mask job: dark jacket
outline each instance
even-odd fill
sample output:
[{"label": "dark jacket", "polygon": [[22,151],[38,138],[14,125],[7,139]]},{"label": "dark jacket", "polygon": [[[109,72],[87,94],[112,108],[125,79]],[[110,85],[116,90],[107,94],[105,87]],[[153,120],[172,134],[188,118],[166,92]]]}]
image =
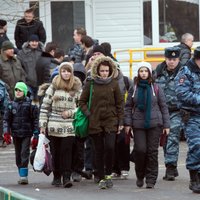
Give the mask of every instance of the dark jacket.
[{"label": "dark jacket", "polygon": [[81,63],[84,59],[84,52],[80,44],[74,44],[72,48],[69,49],[68,55],[72,61],[73,59],[75,63]]},{"label": "dark jacket", "polygon": [[10,133],[15,137],[30,137],[32,136],[34,131],[38,131],[38,109],[36,105],[31,105],[31,101],[27,96],[26,98],[19,100],[20,99],[16,99],[11,103],[10,103],[5,111],[4,118],[4,124],[3,122],[4,128],[4,133]]},{"label": "dark jacket", "polygon": [[43,44],[40,42],[37,49],[33,49],[30,47],[28,42],[25,42],[22,48],[23,49],[18,52],[17,57],[20,61],[22,65],[22,66],[25,71],[27,75],[26,80],[27,85],[33,87],[37,87],[37,77],[35,67],[36,69],[36,63],[40,56],[41,56],[43,49]]},{"label": "dark jacket", "polygon": [[39,86],[44,83],[49,83],[51,81],[50,68],[52,60],[54,59],[52,55],[46,52],[43,52],[41,56],[37,61],[36,66],[37,82],[37,86]]},{"label": "dark jacket", "polygon": [[183,43],[180,44],[176,46],[179,47],[181,49],[180,56],[180,61],[183,66],[186,65],[186,64],[191,57],[191,48],[185,44]]},{"label": "dark jacket", "polygon": [[[151,113],[150,124],[150,128],[161,126],[163,126],[163,128],[169,128],[170,126],[170,121],[168,109],[167,104],[166,106],[165,96],[162,89],[158,86],[158,91],[153,91],[153,87],[152,86]],[[144,128],[145,116],[145,112],[139,110],[136,105],[137,99],[137,93],[138,91],[136,85],[129,90],[128,96],[125,107],[124,120],[124,125],[127,126],[131,126],[134,128]]]},{"label": "dark jacket", "polygon": [[3,42],[9,40],[9,38],[8,38],[6,33],[0,33],[0,50],[2,46],[2,44]]},{"label": "dark jacket", "polygon": [[18,20],[16,25],[15,30],[14,36],[17,48],[20,49],[21,49],[23,44],[28,41],[29,37],[33,34],[39,35],[38,36],[40,41],[44,44],[46,41],[46,32],[41,21],[33,20],[29,23],[26,22],[24,18],[19,20]]},{"label": "dark jacket", "polygon": [[[97,68],[99,59],[96,59],[93,64],[91,75],[92,75],[92,79],[94,80],[94,84],[92,94],[92,99],[91,108],[88,112],[87,103],[89,100],[90,86],[90,82],[92,81],[87,81],[80,98],[80,106],[83,112],[87,115],[89,115],[89,126],[88,133],[91,134],[96,134],[104,132],[108,133],[111,132],[117,132],[117,130],[119,125],[123,125],[123,100],[117,80],[113,79],[108,83],[100,84],[98,83],[97,78]],[[116,66],[113,65],[112,67],[116,70]]]},{"label": "dark jacket", "polygon": [[2,50],[0,57],[0,79],[5,82],[8,86],[8,90],[11,100],[13,100],[14,96],[14,88],[16,83],[21,80],[25,82],[25,72],[22,67],[20,61],[14,56],[13,58],[9,59],[5,56],[3,51]]}]

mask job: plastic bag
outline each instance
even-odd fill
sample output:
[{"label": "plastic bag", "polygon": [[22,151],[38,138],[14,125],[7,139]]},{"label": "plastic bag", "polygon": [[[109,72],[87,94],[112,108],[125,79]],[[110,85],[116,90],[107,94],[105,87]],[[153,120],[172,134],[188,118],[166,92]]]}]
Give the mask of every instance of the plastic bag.
[{"label": "plastic bag", "polygon": [[52,161],[52,157],[50,152],[48,148],[46,148],[45,151],[45,164],[43,170],[43,171],[48,177],[50,175],[53,170]]},{"label": "plastic bag", "polygon": [[50,142],[49,141],[44,134],[39,134],[39,139],[37,148],[34,159],[33,166],[34,170],[37,171],[42,172],[45,164],[45,162],[46,149],[45,145],[46,145]]}]

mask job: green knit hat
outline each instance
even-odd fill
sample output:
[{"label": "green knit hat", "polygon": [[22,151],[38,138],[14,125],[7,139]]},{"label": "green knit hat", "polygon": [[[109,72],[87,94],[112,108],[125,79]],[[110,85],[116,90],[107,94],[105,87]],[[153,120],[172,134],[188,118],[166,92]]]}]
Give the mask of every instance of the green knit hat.
[{"label": "green knit hat", "polygon": [[15,86],[15,90],[16,88],[24,92],[24,96],[27,96],[28,89],[27,85],[23,82],[17,82]]}]

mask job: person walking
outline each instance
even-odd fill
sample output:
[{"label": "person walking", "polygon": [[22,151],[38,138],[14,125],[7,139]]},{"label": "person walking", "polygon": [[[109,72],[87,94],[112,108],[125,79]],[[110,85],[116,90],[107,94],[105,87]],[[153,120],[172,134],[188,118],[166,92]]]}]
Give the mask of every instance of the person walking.
[{"label": "person walking", "polygon": [[188,61],[187,65],[182,68],[177,75],[175,79],[176,87],[176,92],[178,100],[181,102],[181,113],[183,121],[184,127],[184,131],[188,148],[187,156],[186,161],[186,167],[189,172],[190,178],[189,189],[196,193],[200,193],[200,135],[200,125],[199,127],[200,119],[200,96],[199,92],[200,88],[200,46],[194,50],[194,54],[193,58]]},{"label": "person walking", "polygon": [[167,141],[163,148],[165,161],[166,171],[165,176],[162,178],[167,181],[174,181],[178,174],[177,166],[178,164],[179,146],[180,134],[182,125],[182,121],[180,113],[180,107],[179,109],[180,102],[177,98],[177,95],[175,91],[176,88],[175,83],[175,78],[182,66],[180,62],[179,55],[180,57],[180,48],[176,47],[167,47],[169,48],[165,48],[165,61],[158,65],[154,72],[154,78],[156,78],[155,82],[163,89],[166,98],[166,102],[169,110],[170,118],[170,132],[168,136]]},{"label": "person walking", "polygon": [[150,63],[142,62],[138,64],[138,75],[134,80],[133,87],[129,91],[128,96],[125,107],[125,113],[124,120],[125,132],[128,134],[131,128],[133,129],[134,140],[135,162],[135,170],[137,179],[136,184],[138,187],[142,187],[144,184],[144,178],[146,178],[146,188],[153,189],[156,182],[158,175],[158,155],[159,139],[162,132],[169,133],[170,122],[168,109],[166,103],[164,94],[161,88],[153,83],[152,74],[152,69]]},{"label": "person walking", "polygon": [[[46,91],[40,111],[39,121],[40,131],[41,133],[46,134],[46,129],[48,133],[48,137],[50,141],[50,150],[52,155],[53,165],[53,178],[52,185],[57,186],[63,185],[64,188],[68,188],[72,186],[72,184],[70,180],[72,171],[72,163],[73,147],[75,138],[75,134],[72,125],[74,113],[76,112],[79,98],[81,91],[81,82],[78,78],[73,75],[73,67],[71,63],[67,62],[60,63],[59,71],[59,75],[55,76],[51,84]],[[61,182],[62,177],[62,183]]]},{"label": "person walking", "polygon": [[[17,82],[14,91],[15,97],[14,101],[10,103],[5,110],[3,121],[4,140],[7,145],[11,144],[11,136],[13,137],[13,141],[15,149],[16,164],[18,168],[18,172],[20,177],[18,184],[28,184],[28,167],[30,151],[30,144],[32,145],[32,149],[35,149],[37,145],[39,132],[38,125],[38,108],[36,105],[32,105],[31,100],[27,96],[28,89],[26,84],[23,82]],[[32,140],[30,139],[34,136]]]},{"label": "person walking", "polygon": [[[108,57],[102,56],[98,56],[94,61],[92,65],[91,72],[91,76],[92,80],[86,82],[85,86],[81,95],[79,103],[81,109],[86,116],[88,116],[89,120],[88,134],[92,139],[94,144],[95,152],[95,174],[96,178],[95,181],[99,182],[99,188],[104,189],[112,187],[113,183],[111,177],[113,161],[114,157],[115,145],[116,134],[122,129],[123,121],[123,100],[117,80],[114,80],[113,75],[116,70],[116,66],[112,59]],[[92,101],[90,111],[88,111],[87,104],[89,98],[90,88],[90,84],[94,84],[93,88],[92,97]]]}]

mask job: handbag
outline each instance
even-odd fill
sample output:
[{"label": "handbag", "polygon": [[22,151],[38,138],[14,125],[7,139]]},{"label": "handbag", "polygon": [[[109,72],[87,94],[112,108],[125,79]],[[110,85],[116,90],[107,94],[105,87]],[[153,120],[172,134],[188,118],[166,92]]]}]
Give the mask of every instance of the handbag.
[{"label": "handbag", "polygon": [[[76,136],[82,138],[83,138],[87,137],[88,133],[88,129],[89,121],[88,117],[84,114],[80,108],[81,107],[79,107],[76,112],[74,118],[73,122],[72,122],[75,133]],[[90,84],[90,93],[88,105],[88,110],[90,110],[92,97],[93,83],[93,81],[91,81]]]}]

